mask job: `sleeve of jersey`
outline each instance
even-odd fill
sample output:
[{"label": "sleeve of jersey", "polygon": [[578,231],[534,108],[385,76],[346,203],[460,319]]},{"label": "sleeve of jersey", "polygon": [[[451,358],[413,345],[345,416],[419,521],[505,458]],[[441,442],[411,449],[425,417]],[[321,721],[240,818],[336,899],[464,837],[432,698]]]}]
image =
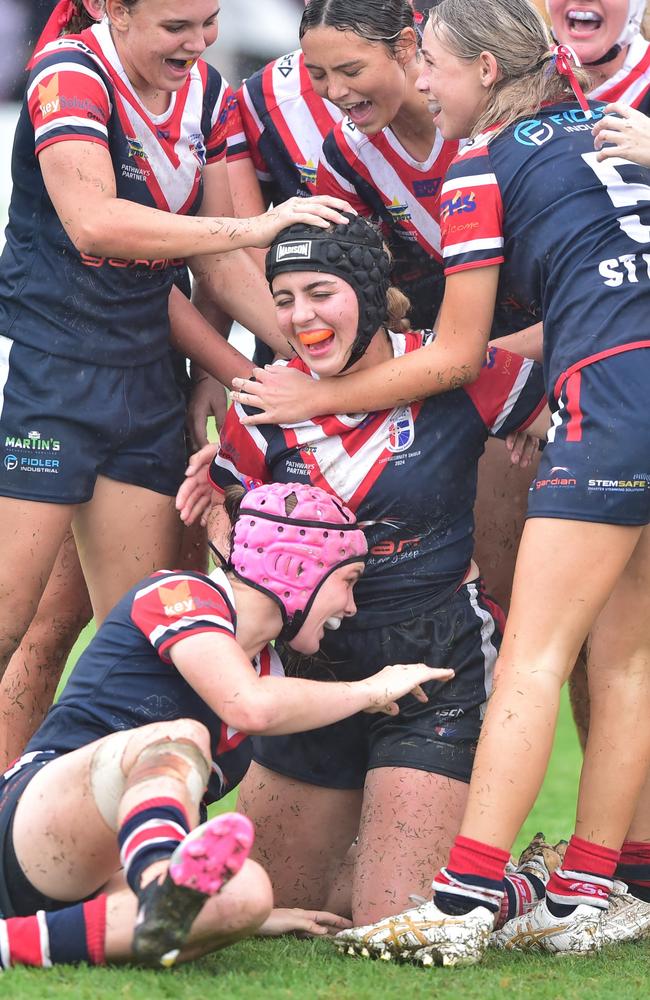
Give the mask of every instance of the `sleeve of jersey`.
[{"label": "sleeve of jersey", "polygon": [[148,580],[134,598],[131,614],[131,619],[155,649],[163,661],[170,663],[169,649],[177,642],[190,636],[211,632],[235,636],[234,611],[220,587],[209,579],[179,572]]},{"label": "sleeve of jersey", "polygon": [[219,450],[212,462],[208,473],[210,481],[216,490],[223,493],[227,487],[235,485],[242,486],[247,490],[271,481],[271,475],[266,463],[267,440],[264,434],[265,428],[243,426],[240,421],[245,412],[253,412],[243,408],[236,402],[230,408],[220,434]]},{"label": "sleeve of jersey", "polygon": [[212,164],[220,161],[226,157],[230,126],[230,119],[237,106],[237,101],[234,93],[226,81],[222,79],[213,67],[209,67],[209,86],[206,96],[210,95],[214,89],[215,95],[209,98],[213,103],[210,115],[210,121],[208,133],[205,139],[206,153],[206,164]]},{"label": "sleeve of jersey", "polygon": [[272,175],[264,158],[260,151],[260,142],[265,130],[264,125],[256,110],[251,90],[254,86],[259,90],[259,74],[255,74],[250,80],[244,82],[238,93],[238,100],[240,119],[247,147],[247,155],[251,158],[257,174],[260,181],[267,182],[272,181]]},{"label": "sleeve of jersey", "polygon": [[371,214],[368,206],[359,196],[350,176],[350,166],[339,143],[345,140],[339,138],[341,129],[337,125],[334,130],[327,135],[323,146],[317,174],[316,191],[317,195],[328,195],[346,200],[359,214],[366,217]]},{"label": "sleeve of jersey", "polygon": [[504,438],[512,432],[525,430],[540,412],[546,402],[542,367],[534,361],[495,347],[490,347],[478,379],[464,388],[491,436]]},{"label": "sleeve of jersey", "polygon": [[446,275],[472,268],[501,264],[504,260],[503,251],[504,240],[502,223],[503,209],[500,190],[485,149],[477,149],[475,156],[470,153],[462,154],[454,160],[450,167],[441,191],[440,224],[444,269]]},{"label": "sleeve of jersey", "polygon": [[240,107],[240,90],[234,95],[235,99],[228,120],[227,145],[227,160],[231,162],[243,159],[250,159],[250,151],[244,129]]},{"label": "sleeve of jersey", "polygon": [[81,51],[73,49],[61,49],[39,60],[32,71],[27,88],[28,109],[35,136],[35,151],[37,155],[48,146],[61,141],[74,140],[98,143],[108,148],[108,133],[107,126],[111,112],[111,100],[106,86],[94,62]]}]

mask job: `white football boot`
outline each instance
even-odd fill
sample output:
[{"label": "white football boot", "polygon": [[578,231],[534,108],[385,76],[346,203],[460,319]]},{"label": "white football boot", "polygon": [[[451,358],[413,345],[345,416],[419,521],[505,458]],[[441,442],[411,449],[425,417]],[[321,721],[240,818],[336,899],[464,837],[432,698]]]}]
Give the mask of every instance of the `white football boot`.
[{"label": "white football boot", "polygon": [[639,899],[629,893],[627,885],[623,882],[616,880],[609,898],[609,908],[603,912],[601,926],[603,944],[609,944],[644,939],[650,937],[650,903]]},{"label": "white football boot", "polygon": [[475,964],[480,960],[486,950],[496,915],[485,907],[479,906],[464,915],[450,915],[440,911],[432,901],[426,901],[421,905],[372,924],[339,932],[334,939],[336,946],[342,953],[354,956],[378,958],[383,960],[406,959],[424,965],[441,965],[450,966]]},{"label": "white football boot", "polygon": [[589,905],[579,904],[571,914],[561,917],[556,917],[549,911],[545,900],[541,900],[531,911],[508,921],[500,930],[493,933],[490,940],[491,946],[502,949],[577,955],[584,955],[597,952],[603,943],[602,934],[602,921],[605,911]]}]

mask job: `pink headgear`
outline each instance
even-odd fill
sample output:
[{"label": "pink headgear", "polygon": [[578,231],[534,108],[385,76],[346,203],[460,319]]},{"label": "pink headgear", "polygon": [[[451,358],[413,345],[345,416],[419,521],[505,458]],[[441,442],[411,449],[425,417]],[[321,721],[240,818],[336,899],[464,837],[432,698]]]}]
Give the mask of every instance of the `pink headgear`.
[{"label": "pink headgear", "polygon": [[356,524],[355,515],[331,494],[311,485],[275,483],[261,486],[248,492],[243,498],[233,533],[233,541],[229,564],[236,576],[269,596],[279,604],[284,622],[282,637],[288,640],[296,636],[305,621],[319,588],[333,571],[347,563],[364,561],[367,553],[367,543],[364,533]]}]

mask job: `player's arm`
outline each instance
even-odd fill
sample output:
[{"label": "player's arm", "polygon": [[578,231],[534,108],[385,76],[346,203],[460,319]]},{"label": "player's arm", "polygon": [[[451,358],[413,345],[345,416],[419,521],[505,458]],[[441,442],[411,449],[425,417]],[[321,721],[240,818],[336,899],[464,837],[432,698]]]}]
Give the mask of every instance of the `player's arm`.
[{"label": "player's arm", "polygon": [[[188,261],[198,287],[197,292],[202,298],[214,300],[221,309],[273,349],[277,353],[288,354],[288,346],[277,327],[275,311],[266,280],[259,266],[242,249],[230,253],[196,257],[191,257]],[[200,213],[211,217],[216,214],[234,214],[233,204],[230,191],[226,164],[224,160],[207,166],[204,172],[204,196]]]},{"label": "player's arm", "polygon": [[346,375],[316,381],[294,370],[274,366],[254,370],[255,382],[245,381],[245,391],[241,379],[235,379],[233,398],[246,405],[259,408],[261,413],[242,417],[242,423],[292,423],[318,415],[349,412],[367,412],[392,407],[461,387],[477,378],[484,360],[493,319],[499,272],[497,265],[460,270],[448,276],[435,340],[423,348],[364,370]]},{"label": "player's arm", "polygon": [[285,226],[302,221],[312,224],[346,221],[333,203],[293,199],[257,218],[239,219],[227,217],[176,215],[118,197],[112,163],[108,149],[98,143],[63,139],[41,150],[39,160],[46,189],[66,233],[77,250],[88,255],[133,259],[153,259],[187,257],[198,254],[216,254],[250,246],[266,247]]},{"label": "player's arm", "polygon": [[543,324],[540,322],[516,332],[491,340],[490,345],[500,348],[541,363],[543,359]]},{"label": "player's arm", "polygon": [[322,682],[290,677],[258,676],[243,650],[232,636],[218,632],[207,632],[178,640],[168,653],[179,672],[209,707],[229,726],[251,735],[277,735],[319,728],[365,710],[397,712],[396,700],[411,692],[420,700],[427,700],[419,686],[429,680],[445,681],[453,675],[453,671],[431,668],[421,664],[393,665],[364,680],[353,682]]}]

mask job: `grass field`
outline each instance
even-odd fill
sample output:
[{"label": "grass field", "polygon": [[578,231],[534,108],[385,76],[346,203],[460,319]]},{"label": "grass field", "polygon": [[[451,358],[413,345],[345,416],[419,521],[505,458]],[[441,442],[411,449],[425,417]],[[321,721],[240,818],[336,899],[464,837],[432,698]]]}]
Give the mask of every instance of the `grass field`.
[{"label": "grass field", "polygon": [[[0,977],[0,998],[35,1000],[74,998],[78,1000],[185,1000],[208,1000],[215,995],[233,1000],[378,1000],[427,1000],[440,994],[447,1000],[600,1000],[647,1000],[650,993],[650,977],[648,973],[649,942],[622,946],[595,958],[569,959],[537,958],[490,953],[482,966],[463,970],[424,969],[338,956],[330,942],[289,939],[248,940],[194,964],[169,972],[152,972],[127,968],[99,969],[58,967],[49,971],[16,969]],[[542,792],[520,836],[518,847],[528,841],[539,828],[553,841],[568,835],[572,827],[580,756],[566,698],[563,703],[554,754]],[[235,806],[232,795],[221,804],[224,810]],[[83,645],[80,641],[71,660]]]}]

